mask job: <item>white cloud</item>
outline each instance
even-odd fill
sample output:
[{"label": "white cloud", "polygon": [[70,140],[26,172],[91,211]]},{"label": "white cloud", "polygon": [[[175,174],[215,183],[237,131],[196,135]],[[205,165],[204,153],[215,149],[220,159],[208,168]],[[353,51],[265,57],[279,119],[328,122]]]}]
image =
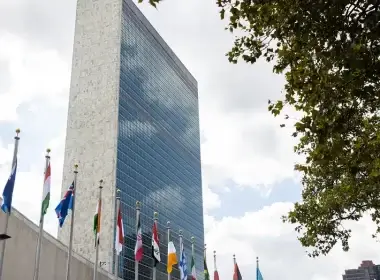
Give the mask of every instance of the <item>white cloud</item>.
[{"label": "white cloud", "polygon": [[[361,259],[380,259],[374,241],[370,239],[373,224],[367,219],[353,226],[355,230],[351,252],[346,254],[337,249],[329,257],[312,260],[307,257],[298,242],[291,226],[282,224],[279,217],[289,209],[289,203],[276,203],[257,212],[250,212],[251,205],[247,205],[247,213],[241,217],[228,217],[218,220],[206,214],[211,210],[215,211],[223,204],[215,190],[234,191],[226,187],[226,181],[231,180],[242,186],[261,187],[264,192],[269,193],[272,184],[287,178],[294,178],[293,165],[297,159],[293,153],[293,140],[288,129],[279,129],[280,120],[275,119],[266,112],[267,100],[279,98],[283,84],[283,77],[274,75],[269,64],[261,62],[253,66],[245,64],[230,65],[224,55],[232,45],[232,36],[225,31],[214,2],[201,0],[185,1],[168,0],[159,5],[158,11],[146,5],[139,6],[164,38],[198,80],[202,138],[203,186],[206,236],[210,261],[213,248],[217,250],[221,278],[232,277],[232,254],[236,254],[244,279],[254,278],[255,256],[260,255],[264,279],[321,280],[339,279],[344,268],[356,267]],[[75,1],[45,0],[16,0],[0,2],[0,42],[7,42],[0,45],[0,133],[2,124],[11,122],[17,128],[19,106],[24,103],[42,101],[54,108],[68,104],[63,98],[67,98],[71,60],[70,56],[72,45]],[[22,146],[19,156],[25,167],[17,173],[14,206],[37,223],[42,193],[44,154],[42,149],[37,159],[28,156],[27,149]],[[60,199],[64,143],[64,126],[51,125],[48,130],[56,138],[48,139],[43,135],[38,135],[39,141],[52,149],[52,210]],[[9,176],[13,145],[5,145],[0,140],[0,185]],[[49,211],[45,225],[47,230],[54,234],[58,228],[54,211]],[[47,120],[53,124],[58,116],[53,115]],[[42,110],[42,105],[29,108]],[[6,135],[1,134],[3,142]],[[145,132],[152,128],[147,126]],[[29,145],[29,149],[37,149]]]},{"label": "white cloud", "polygon": [[253,186],[260,184],[269,185],[294,176],[293,167],[296,158],[292,150],[292,146],[293,142],[289,135],[289,131],[279,129],[278,121],[270,118],[266,112],[254,113],[243,114],[237,113],[228,115],[218,114],[204,118],[204,132],[206,140],[202,147],[202,157],[203,163],[219,170],[218,174],[213,174],[214,180],[217,176],[219,182],[230,178],[239,184]]},{"label": "white cloud", "polygon": [[[212,252],[215,248],[217,252],[217,263],[221,279],[231,277],[233,273],[232,255],[235,254],[244,279],[254,279],[256,258],[260,256],[260,267],[265,279],[300,280],[308,279],[323,280],[340,279],[345,269],[358,267],[363,259],[379,260],[380,256],[377,242],[370,237],[376,231],[368,216],[359,223],[348,223],[353,230],[353,236],[350,242],[352,248],[348,253],[344,252],[338,247],[333,250],[329,256],[312,259],[306,256],[305,251],[301,246],[291,225],[282,223],[280,217],[290,209],[292,203],[275,203],[256,212],[248,212],[242,217],[237,218],[225,217],[218,221],[207,215],[205,221],[207,225],[206,230],[206,236],[208,252],[208,260],[212,260]],[[208,268],[213,268],[211,261]]]},{"label": "white cloud", "polygon": [[7,147],[3,147],[2,142],[0,137],[0,170],[4,169],[3,168],[2,166],[8,163],[9,164],[13,153],[13,149],[14,145],[8,145]]},{"label": "white cloud", "polygon": [[[43,176],[45,161],[45,154],[41,151],[39,159],[29,159],[23,157],[23,149],[20,149],[18,159],[23,158],[23,164],[27,164],[28,168],[25,170],[20,171],[20,165],[17,173],[12,205],[14,207],[38,225],[40,211],[39,205],[41,205],[42,198]],[[61,195],[63,157],[64,139],[62,136],[51,140],[48,146],[52,151],[50,154],[51,158],[52,178],[50,208],[45,218],[45,230],[54,235],[56,234],[58,227],[57,219],[53,210],[58,203]],[[0,147],[0,156],[3,152],[7,160],[4,164],[0,164],[0,184],[5,184],[5,183],[9,176],[11,168],[11,163],[14,144],[5,149]],[[0,185],[1,189],[4,185]]]},{"label": "white cloud", "polygon": [[16,111],[19,105],[26,102],[40,98],[51,100],[61,97],[62,94],[66,96],[68,91],[70,72],[70,63],[62,59],[56,50],[35,48],[29,45],[24,39],[8,33],[0,33],[0,41],[8,44],[0,44],[0,61],[7,61],[9,74],[3,76],[7,78],[6,82],[0,75],[0,84],[5,83],[10,83],[9,87],[0,92],[0,121],[13,121],[17,120],[17,115]]},{"label": "white cloud", "polygon": [[[217,185],[221,188],[225,188],[224,184],[227,179],[232,180],[241,185],[267,188],[272,184],[288,178],[294,178],[293,165],[297,159],[293,153],[293,147],[294,141],[291,136],[291,130],[287,128],[281,130],[279,126],[283,119],[275,119],[266,111],[268,99],[276,99],[280,97],[284,82],[284,78],[272,73],[271,65],[261,61],[254,66],[242,63],[237,65],[230,64],[224,54],[232,47],[233,38],[229,33],[224,31],[224,23],[220,21],[216,5],[212,2],[196,0],[191,2],[185,1],[179,3],[172,1],[164,1],[156,10],[144,5],[139,6],[157,28],[161,34],[198,80],[199,86],[200,120],[201,128],[205,140],[202,146],[202,163],[207,167],[204,176],[211,185]],[[198,20],[182,20],[191,11],[197,14]]]},{"label": "white cloud", "polygon": [[204,210],[203,208],[204,213],[206,213],[210,210],[219,208],[221,206],[221,202],[219,196],[209,188],[209,187],[206,180],[203,180],[202,185],[203,183],[203,194]]}]

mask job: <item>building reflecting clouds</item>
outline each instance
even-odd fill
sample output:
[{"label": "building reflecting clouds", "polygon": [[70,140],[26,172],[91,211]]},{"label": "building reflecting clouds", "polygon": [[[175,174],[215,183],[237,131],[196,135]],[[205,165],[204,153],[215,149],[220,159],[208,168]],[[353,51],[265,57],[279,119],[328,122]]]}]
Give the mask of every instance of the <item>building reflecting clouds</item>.
[{"label": "building reflecting clouds", "polygon": [[[118,274],[126,279],[134,279],[135,213],[135,200],[142,201],[141,212],[144,249],[144,257],[139,269],[140,279],[151,279],[152,268],[151,243],[153,216],[154,211],[159,212],[159,232],[162,263],[158,267],[157,279],[167,279],[166,269],[167,237],[166,222],[171,221],[171,236],[179,252],[179,229],[183,229],[185,250],[188,258],[188,266],[190,271],[191,246],[190,237],[195,235],[196,245],[196,265],[200,279],[203,274],[203,254],[204,234],[200,155],[200,140],[197,83],[191,75],[154,30],[131,1],[127,0],[123,4],[122,22],[120,90],[119,103],[119,133],[117,145],[117,186],[121,191],[121,202],[127,237]],[[174,268],[172,279],[179,279],[179,270]]]}]

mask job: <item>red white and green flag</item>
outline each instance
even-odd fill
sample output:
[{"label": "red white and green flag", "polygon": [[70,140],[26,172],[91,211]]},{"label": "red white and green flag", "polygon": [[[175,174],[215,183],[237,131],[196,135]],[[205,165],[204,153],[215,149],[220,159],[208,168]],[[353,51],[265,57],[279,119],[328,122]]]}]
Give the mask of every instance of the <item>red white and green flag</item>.
[{"label": "red white and green flag", "polygon": [[117,218],[116,233],[115,243],[115,247],[117,255],[119,255],[121,252],[123,247],[124,241],[124,230],[122,217],[121,212],[121,207],[119,206]]},{"label": "red white and green flag", "polygon": [[139,262],[142,259],[143,255],[143,249],[142,236],[142,232],[140,218],[140,214],[138,214],[137,220],[136,237],[136,241],[134,253],[135,255],[135,260]]},{"label": "red white and green flag", "polygon": [[49,206],[50,198],[51,177],[51,170],[50,165],[50,161],[49,159],[47,167],[45,171],[44,183],[43,190],[43,198],[42,202],[41,211],[42,215],[45,215]]},{"label": "red white and green flag", "polygon": [[192,280],[196,280],[197,279],[195,265],[194,255],[192,255],[191,262],[191,278]]}]

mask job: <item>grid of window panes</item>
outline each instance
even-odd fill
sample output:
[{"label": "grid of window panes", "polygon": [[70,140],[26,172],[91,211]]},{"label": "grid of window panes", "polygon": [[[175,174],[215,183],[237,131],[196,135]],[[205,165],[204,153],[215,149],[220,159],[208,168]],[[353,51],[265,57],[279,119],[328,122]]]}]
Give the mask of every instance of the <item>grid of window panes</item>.
[{"label": "grid of window panes", "polygon": [[[183,229],[185,252],[187,256],[187,266],[190,274],[191,252],[191,236],[195,236],[195,256],[198,279],[203,279],[203,252],[204,236],[200,152],[199,121],[197,86],[195,80],[189,79],[189,75],[172,55],[167,46],[152,33],[149,24],[130,0],[125,0],[123,5],[121,55],[121,68],[119,106],[119,129],[117,167],[117,187],[120,191],[126,239],[119,266],[119,276],[125,279],[134,279],[134,256],[136,213],[135,208],[136,200],[141,201],[141,220],[143,233],[144,257],[139,266],[139,280],[152,279],[151,241],[154,210],[159,213],[159,230],[161,261],[157,268],[157,280],[167,279],[166,267],[167,253],[167,221],[171,221],[171,238],[179,253],[179,230]],[[179,270],[174,268],[171,279],[179,279]]]}]

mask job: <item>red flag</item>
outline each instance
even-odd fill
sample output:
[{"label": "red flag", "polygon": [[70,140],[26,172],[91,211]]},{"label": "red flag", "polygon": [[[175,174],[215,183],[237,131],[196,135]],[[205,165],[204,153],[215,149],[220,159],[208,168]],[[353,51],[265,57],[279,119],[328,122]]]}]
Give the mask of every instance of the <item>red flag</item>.
[{"label": "red flag", "polygon": [[219,275],[217,270],[215,270],[214,273],[214,280],[219,280]]},{"label": "red flag", "polygon": [[119,255],[122,250],[124,242],[124,231],[122,218],[121,213],[121,209],[119,206],[119,209],[117,219],[116,235],[115,242],[115,248],[118,255]]},{"label": "red flag", "polygon": [[159,240],[158,235],[157,226],[156,222],[153,223],[152,236],[152,256],[154,260],[154,267],[161,261],[160,257]]},{"label": "red flag", "polygon": [[140,214],[139,213],[138,217],[136,235],[136,239],[135,252],[134,250],[135,256],[135,260],[139,262],[142,259],[143,255],[143,249],[142,238],[142,234],[140,218]]},{"label": "red flag", "polygon": [[242,276],[241,274],[238,266],[236,262],[234,266],[234,271],[233,280],[242,280]]}]

